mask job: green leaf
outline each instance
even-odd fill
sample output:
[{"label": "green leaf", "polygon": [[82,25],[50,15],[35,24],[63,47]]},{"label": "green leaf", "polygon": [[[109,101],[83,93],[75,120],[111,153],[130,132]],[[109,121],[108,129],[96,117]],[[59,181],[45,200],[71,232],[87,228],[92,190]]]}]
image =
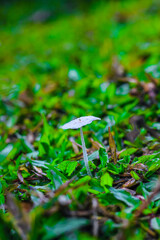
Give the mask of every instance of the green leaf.
[{"label": "green leaf", "polygon": [[106,185],[111,187],[113,183],[113,179],[107,171],[104,175],[103,173],[103,176],[101,178],[101,186],[105,186]]},{"label": "green leaf", "polygon": [[[157,156],[157,154],[153,154],[149,155],[143,155],[145,156],[138,157],[138,162],[136,157],[136,162],[135,163],[145,163],[151,160]],[[132,161],[134,162],[134,160]]]},{"label": "green leaf", "polygon": [[77,166],[78,162],[74,161],[64,161],[62,162],[59,164],[58,163],[58,168],[63,172],[67,173],[69,177],[71,175]]},{"label": "green leaf", "polygon": [[104,168],[108,162],[108,155],[105,149],[104,148],[100,148],[99,151],[99,156],[101,163],[102,168]]},{"label": "green leaf", "polygon": [[9,153],[12,151],[13,147],[11,144],[7,145],[0,153],[0,162],[3,162]]},{"label": "green leaf", "polygon": [[126,156],[131,155],[137,151],[139,149],[135,148],[129,148],[120,153],[119,158],[124,158]]},{"label": "green leaf", "polygon": [[52,184],[54,188],[55,189],[59,188],[63,183],[64,181],[68,180],[65,176],[54,167],[52,165],[48,167],[50,168],[47,172],[47,176],[51,181]]},{"label": "green leaf", "polygon": [[123,166],[121,164],[118,168],[118,165],[114,165],[114,163],[107,163],[107,171],[108,171],[116,175],[117,174],[118,174],[123,170]]},{"label": "green leaf", "polygon": [[159,217],[155,217],[151,219],[151,224],[150,222],[152,229],[157,230],[158,230],[159,233],[160,231],[160,218]]},{"label": "green leaf", "polygon": [[136,180],[139,180],[140,178],[136,172],[132,171],[130,173],[132,177]]},{"label": "green leaf", "polygon": [[104,190],[104,188],[100,185],[100,181],[98,179],[92,178],[89,184],[90,185],[90,189],[88,191],[94,194],[98,194],[103,192]]},{"label": "green leaf", "polygon": [[71,186],[76,187],[81,186],[79,185],[84,185],[89,182],[92,178],[90,176],[86,176],[79,179],[79,180],[72,184],[71,185]]},{"label": "green leaf", "polygon": [[48,240],[56,238],[62,235],[63,234],[75,231],[76,229],[80,229],[82,227],[86,225],[88,225],[89,221],[87,219],[81,218],[72,218],[68,219],[63,219],[58,222],[58,223],[53,226],[44,226],[45,232],[46,232],[44,238],[43,236],[42,240]]},{"label": "green leaf", "polygon": [[43,120],[43,134],[40,140],[39,145],[39,155],[42,156],[46,154],[48,154],[50,146],[50,142],[52,141],[54,135],[53,133],[53,129],[48,123],[45,116],[44,117],[44,113],[42,116]]},{"label": "green leaf", "polygon": [[159,158],[155,158],[155,159],[147,163],[149,164],[146,165],[150,165],[150,166],[147,173],[146,172],[145,177],[149,177],[150,176],[160,168],[160,159]]},{"label": "green leaf", "polygon": [[47,169],[48,169],[49,165],[50,164],[45,161],[37,160],[30,160],[29,158],[29,162],[34,166],[41,167]]},{"label": "green leaf", "polygon": [[99,151],[98,150],[94,152],[88,156],[88,160],[90,161],[94,161],[93,160],[98,158],[99,156]]},{"label": "green leaf", "polygon": [[113,194],[115,198],[125,203],[127,206],[134,207],[138,206],[140,202],[140,200],[134,197],[129,193],[124,190],[112,188],[109,189],[112,194]]},{"label": "green leaf", "polygon": [[47,153],[48,153],[50,144],[49,139],[47,135],[48,134],[44,134],[41,138],[40,140],[39,147],[39,155],[42,156]]}]

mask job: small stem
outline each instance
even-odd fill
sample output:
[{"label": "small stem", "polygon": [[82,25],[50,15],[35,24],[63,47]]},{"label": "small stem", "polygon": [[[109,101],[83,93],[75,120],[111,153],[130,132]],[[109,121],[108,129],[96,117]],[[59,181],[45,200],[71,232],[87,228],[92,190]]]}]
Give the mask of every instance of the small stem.
[{"label": "small stem", "polygon": [[84,160],[88,175],[92,176],[89,166],[88,162],[88,158],[86,148],[83,134],[82,127],[80,129],[81,138],[82,146]]}]

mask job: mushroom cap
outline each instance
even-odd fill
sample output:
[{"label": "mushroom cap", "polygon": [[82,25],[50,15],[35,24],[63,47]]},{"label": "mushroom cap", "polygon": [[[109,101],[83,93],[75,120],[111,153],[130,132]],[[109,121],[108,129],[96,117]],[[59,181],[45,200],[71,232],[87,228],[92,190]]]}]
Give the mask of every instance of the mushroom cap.
[{"label": "mushroom cap", "polygon": [[77,129],[82,127],[86,125],[91,123],[92,121],[97,120],[101,120],[100,118],[92,116],[84,116],[86,117],[81,117],[71,121],[67,123],[60,127],[60,128],[65,129]]}]

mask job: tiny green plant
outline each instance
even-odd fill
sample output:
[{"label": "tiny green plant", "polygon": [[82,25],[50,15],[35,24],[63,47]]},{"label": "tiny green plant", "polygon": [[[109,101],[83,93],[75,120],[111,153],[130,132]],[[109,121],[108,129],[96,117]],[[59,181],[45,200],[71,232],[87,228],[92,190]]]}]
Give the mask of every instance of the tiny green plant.
[{"label": "tiny green plant", "polygon": [[92,121],[97,120],[101,120],[100,118],[92,116],[84,116],[86,117],[81,117],[71,121],[67,123],[60,127],[63,129],[78,129],[80,128],[81,139],[82,145],[82,149],[83,153],[84,161],[87,171],[88,175],[92,176],[89,166],[88,162],[88,158],[85,144],[83,132],[82,127],[88,124],[92,123]]}]

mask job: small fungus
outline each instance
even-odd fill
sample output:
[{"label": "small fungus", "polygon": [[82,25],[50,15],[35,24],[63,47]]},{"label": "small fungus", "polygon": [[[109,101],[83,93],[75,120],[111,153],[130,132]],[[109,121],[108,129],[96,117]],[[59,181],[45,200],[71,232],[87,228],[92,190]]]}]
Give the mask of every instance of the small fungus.
[{"label": "small fungus", "polygon": [[88,158],[86,148],[83,134],[82,127],[88,124],[92,123],[92,121],[97,120],[101,120],[100,118],[92,116],[84,116],[86,117],[81,117],[71,121],[67,123],[60,127],[63,129],[76,129],[80,128],[81,139],[82,145],[83,154],[84,160],[88,175],[92,176],[89,166],[88,162]]}]

